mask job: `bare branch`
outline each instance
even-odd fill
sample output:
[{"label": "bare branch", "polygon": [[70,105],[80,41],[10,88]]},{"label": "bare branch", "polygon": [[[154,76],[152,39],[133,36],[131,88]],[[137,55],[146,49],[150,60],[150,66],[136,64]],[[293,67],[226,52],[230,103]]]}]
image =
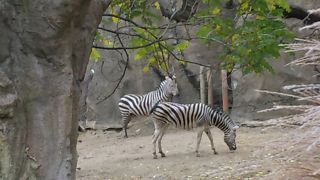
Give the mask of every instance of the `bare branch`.
[{"label": "bare branch", "polygon": [[[126,73],[127,67],[128,69],[129,59],[129,55],[127,51],[128,50],[124,48],[123,50],[124,50],[126,57],[126,62],[125,67],[121,76],[116,86],[110,94],[102,98],[98,98],[98,102],[95,104],[98,104],[104,101],[113,95],[119,86],[124,77]],[[123,45],[124,47],[124,45],[121,39],[119,34],[117,34],[117,37],[122,47]]]}]

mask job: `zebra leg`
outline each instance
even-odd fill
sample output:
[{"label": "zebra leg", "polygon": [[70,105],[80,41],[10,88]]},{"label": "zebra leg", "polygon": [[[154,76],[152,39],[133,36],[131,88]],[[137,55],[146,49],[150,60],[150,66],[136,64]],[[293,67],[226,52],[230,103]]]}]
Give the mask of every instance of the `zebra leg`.
[{"label": "zebra leg", "polygon": [[128,138],[127,132],[127,128],[129,121],[130,123],[131,118],[130,114],[127,114],[123,115],[123,119],[122,117],[123,123],[123,129],[125,134],[124,137],[127,138]]},{"label": "zebra leg", "polygon": [[161,143],[163,137],[168,126],[168,125],[165,124],[162,128],[161,131],[158,141],[158,144],[159,152],[161,155],[161,157],[163,157],[167,156],[163,153]]},{"label": "zebra leg", "polygon": [[196,153],[196,156],[199,157],[200,157],[199,148],[202,136],[204,129],[201,128],[198,132],[197,137]]},{"label": "zebra leg", "polygon": [[160,129],[157,123],[156,124],[156,120],[154,120],[154,122],[155,130],[152,138],[153,148],[153,158],[156,159],[157,159],[156,148],[156,143],[159,137],[160,133]]},{"label": "zebra leg", "polygon": [[214,154],[218,154],[216,150],[215,149],[213,141],[213,138],[210,130],[209,127],[206,127],[205,130],[204,130],[208,137],[211,144],[211,147],[214,153]]}]

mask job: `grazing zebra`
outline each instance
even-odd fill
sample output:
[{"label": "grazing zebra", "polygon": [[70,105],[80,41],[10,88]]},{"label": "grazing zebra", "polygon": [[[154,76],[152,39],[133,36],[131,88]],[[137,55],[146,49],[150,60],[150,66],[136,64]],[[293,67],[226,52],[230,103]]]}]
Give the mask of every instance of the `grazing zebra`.
[{"label": "grazing zebra", "polygon": [[212,135],[209,128],[211,126],[215,126],[224,132],[224,140],[231,152],[237,149],[235,140],[236,136],[236,129],[239,128],[233,121],[228,114],[227,114],[220,109],[214,109],[204,104],[196,103],[198,104],[180,104],[169,102],[157,102],[151,111],[155,128],[152,141],[153,145],[153,156],[155,160],[157,158],[156,151],[156,142],[158,142],[159,153],[160,153],[162,157],[166,157],[161,148],[161,141],[167,127],[171,124],[175,125],[177,127],[183,128],[188,130],[194,127],[204,127],[199,129],[197,136],[196,156],[200,156],[199,151],[199,147],[201,140],[203,132],[206,133],[210,141],[212,150],[213,150],[214,154],[218,154],[214,147]]},{"label": "grazing zebra", "polygon": [[144,95],[139,95],[129,94],[122,97],[119,102],[119,108],[122,118],[123,123],[123,127],[125,134],[124,138],[125,137],[129,137],[127,135],[127,126],[130,121],[132,117],[140,115],[141,116],[149,116],[151,108],[159,101],[166,101],[170,100],[172,96],[176,96],[178,93],[178,89],[175,76],[169,77],[168,75],[165,80],[161,82],[160,87],[156,90],[148,93]]}]

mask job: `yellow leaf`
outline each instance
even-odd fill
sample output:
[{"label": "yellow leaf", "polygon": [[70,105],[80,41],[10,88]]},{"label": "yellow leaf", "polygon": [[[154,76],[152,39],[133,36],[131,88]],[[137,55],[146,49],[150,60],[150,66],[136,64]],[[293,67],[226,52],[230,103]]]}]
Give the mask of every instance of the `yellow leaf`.
[{"label": "yellow leaf", "polygon": [[256,19],[261,20],[265,19],[265,17],[257,15],[256,14]]},{"label": "yellow leaf", "polygon": [[[116,17],[112,17],[112,21],[115,23],[119,23],[120,21],[120,19]],[[112,11],[112,14],[117,15],[115,10],[113,7],[111,11]]]},{"label": "yellow leaf", "polygon": [[244,11],[248,9],[249,7],[249,2],[247,1],[243,3],[242,3],[240,7],[240,10]]},{"label": "yellow leaf", "polygon": [[232,37],[232,42],[234,43],[239,40],[240,36],[239,34],[234,34]]},{"label": "yellow leaf", "polygon": [[103,45],[111,47],[113,44],[111,41],[107,40],[104,40],[102,41]]},{"label": "yellow leaf", "polygon": [[220,31],[222,29],[220,25],[216,25],[216,26],[215,30]]},{"label": "yellow leaf", "polygon": [[143,71],[145,73],[149,72],[149,66],[147,65],[148,66],[144,66]]},{"label": "yellow leaf", "polygon": [[261,171],[260,171],[256,173],[256,176],[261,176],[265,174]]},{"label": "yellow leaf", "polygon": [[153,56],[148,59],[148,64],[151,64],[152,65],[156,63],[156,58]]},{"label": "yellow leaf", "polygon": [[119,3],[118,5],[120,8],[124,6],[126,4],[124,3]]},{"label": "yellow leaf", "polygon": [[115,23],[119,23],[120,22],[119,18],[115,17],[112,17],[112,21]]},{"label": "yellow leaf", "polygon": [[216,15],[220,13],[220,9],[219,8],[215,8],[210,12],[214,15]]},{"label": "yellow leaf", "polygon": [[90,59],[96,62],[99,61],[99,60],[101,56],[99,52],[98,52],[96,48],[92,48],[91,51],[90,55]]},{"label": "yellow leaf", "polygon": [[135,53],[134,60],[138,60],[137,61],[142,59],[142,58],[141,54],[137,53],[136,55]]},{"label": "yellow leaf", "polygon": [[187,64],[186,63],[186,61],[182,59],[183,60],[179,60],[178,62],[183,65]]},{"label": "yellow leaf", "polygon": [[160,9],[160,5],[159,2],[155,2],[154,5],[156,9]]}]

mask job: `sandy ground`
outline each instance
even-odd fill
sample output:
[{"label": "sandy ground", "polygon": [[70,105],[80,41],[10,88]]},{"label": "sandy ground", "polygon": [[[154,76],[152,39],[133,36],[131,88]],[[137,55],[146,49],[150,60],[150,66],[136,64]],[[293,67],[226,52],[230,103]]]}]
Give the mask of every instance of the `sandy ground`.
[{"label": "sandy ground", "polygon": [[[195,157],[196,134],[195,130],[191,131],[187,131],[171,128],[166,134],[163,139],[162,144],[163,149],[167,156],[164,158],[153,159],[151,138],[152,130],[141,133],[140,129],[131,128],[129,132],[129,138],[125,139],[122,132],[118,133],[113,131],[104,132],[100,130],[83,133],[79,136],[78,150],[79,156],[77,172],[77,180],[123,179],[230,179],[315,179],[320,178],[320,176],[299,176],[295,175],[287,176],[285,171],[278,171],[282,168],[294,163],[299,170],[298,157],[292,159],[291,154],[295,153],[299,150],[292,145],[289,147],[283,145],[292,134],[294,128],[253,128],[241,127],[237,132],[237,151],[233,153],[229,152],[227,147],[223,140],[223,134],[218,128],[212,128],[215,146],[219,154],[215,156],[210,148],[209,140],[204,133],[200,147],[201,157]],[[310,165],[320,167],[320,152],[317,156],[313,153],[318,159],[312,158],[316,160]]]}]

